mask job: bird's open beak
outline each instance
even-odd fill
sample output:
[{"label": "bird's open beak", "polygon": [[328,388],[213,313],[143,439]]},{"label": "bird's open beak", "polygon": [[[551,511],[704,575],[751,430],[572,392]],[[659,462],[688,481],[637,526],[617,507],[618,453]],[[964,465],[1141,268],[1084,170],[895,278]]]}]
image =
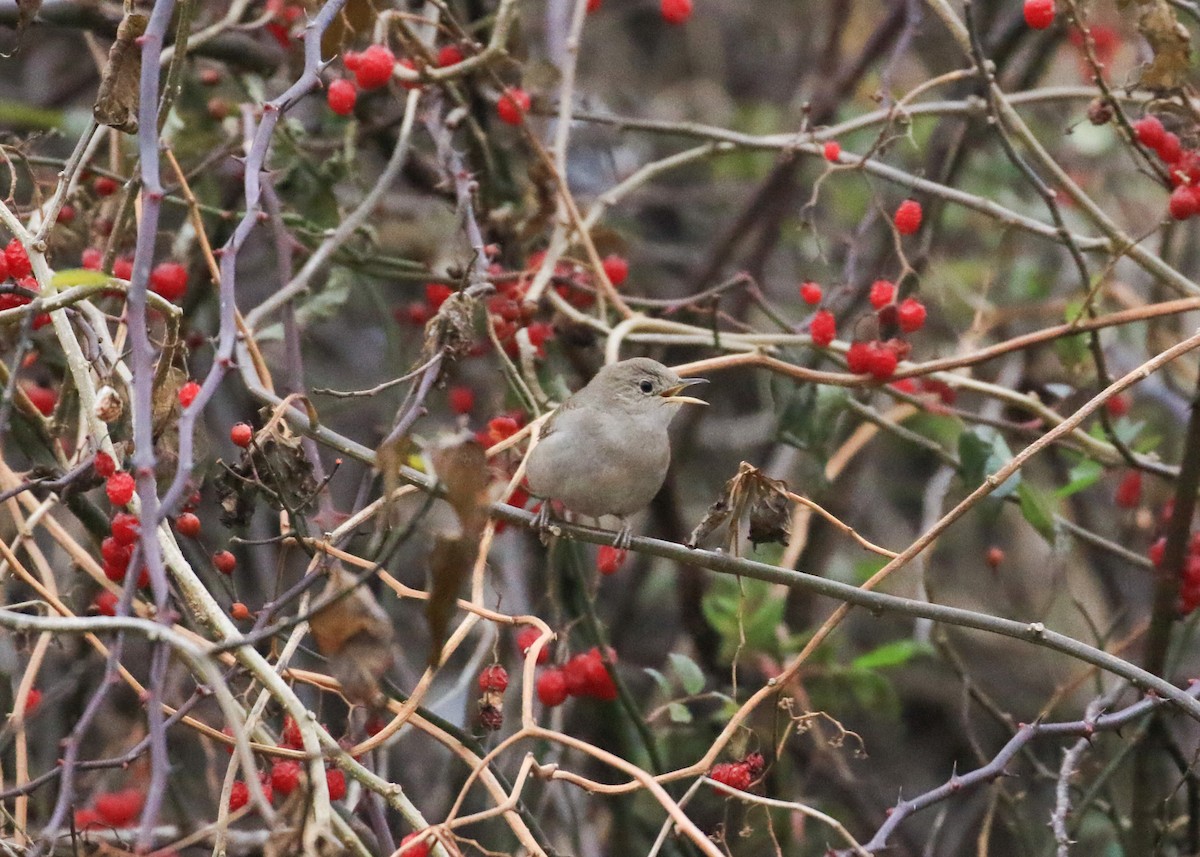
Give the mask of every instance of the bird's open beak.
[{"label": "bird's open beak", "polygon": [[701,399],[689,396],[682,396],[677,394],[687,387],[708,382],[706,378],[684,378],[679,385],[670,388],[666,390],[661,394],[663,398],[670,402],[679,404],[688,403],[702,405],[708,405],[709,403]]}]

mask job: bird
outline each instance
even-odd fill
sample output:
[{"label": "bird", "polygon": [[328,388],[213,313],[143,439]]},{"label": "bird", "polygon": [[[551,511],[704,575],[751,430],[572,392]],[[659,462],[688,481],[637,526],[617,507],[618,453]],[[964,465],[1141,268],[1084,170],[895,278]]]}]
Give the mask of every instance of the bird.
[{"label": "bird", "polygon": [[625,517],[647,506],[665,481],[670,461],[669,424],[683,404],[708,405],[704,400],[679,394],[688,387],[708,381],[702,378],[684,378],[655,360],[638,357],[606,365],[582,388],[562,403],[543,424],[538,441],[528,457],[526,475],[530,492],[544,501],[535,524],[545,537],[550,525],[550,501],[558,501],[570,511],[593,519],[608,515],[617,516],[623,524],[613,544],[627,549],[633,536]]}]

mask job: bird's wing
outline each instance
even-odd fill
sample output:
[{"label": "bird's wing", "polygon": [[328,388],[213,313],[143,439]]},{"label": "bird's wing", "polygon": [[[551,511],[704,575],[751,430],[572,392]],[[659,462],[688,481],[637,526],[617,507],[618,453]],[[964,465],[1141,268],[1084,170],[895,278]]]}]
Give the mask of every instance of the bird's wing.
[{"label": "bird's wing", "polygon": [[542,425],[539,435],[539,441],[544,440],[556,431],[558,427],[558,423],[563,414],[575,409],[578,407],[578,403],[573,396],[561,404]]}]

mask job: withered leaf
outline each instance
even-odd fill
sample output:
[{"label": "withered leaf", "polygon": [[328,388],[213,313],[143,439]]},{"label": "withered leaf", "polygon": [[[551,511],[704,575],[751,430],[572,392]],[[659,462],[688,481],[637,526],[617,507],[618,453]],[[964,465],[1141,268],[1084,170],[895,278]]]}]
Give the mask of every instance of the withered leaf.
[{"label": "withered leaf", "polygon": [[26,28],[35,18],[42,4],[42,0],[17,0],[18,16],[16,31],[20,32]]},{"label": "withered leaf", "polygon": [[227,526],[242,526],[247,524],[258,502],[264,502],[273,509],[294,514],[304,512],[314,506],[319,486],[313,475],[312,464],[303,451],[301,438],[293,434],[284,422],[278,420],[271,431],[258,432],[253,443],[242,454],[241,460],[235,465],[225,465],[214,481],[222,507],[221,521]]},{"label": "withered leaf", "polygon": [[711,504],[704,517],[689,536],[685,544],[689,548],[694,548],[706,537],[726,523],[733,512],[733,508],[731,504],[729,484],[721,495]]},{"label": "withered leaf", "polygon": [[107,64],[101,80],[93,112],[97,122],[131,134],[136,133],[138,128],[139,82],[141,71],[141,48],[137,41],[145,32],[148,22],[147,15],[132,13],[125,16],[118,28],[116,39],[110,49]]},{"label": "withered leaf", "polygon": [[426,325],[422,360],[429,360],[436,354],[445,351],[448,358],[460,357],[466,354],[474,346],[474,323],[475,311],[478,301],[461,291],[456,291],[445,300],[434,317]]},{"label": "withered leaf", "polygon": [[378,0],[347,0],[340,13],[332,21],[322,36],[322,53],[325,58],[331,58],[344,50],[347,44],[358,34],[371,32],[379,13],[377,6]]},{"label": "withered leaf", "polygon": [[688,538],[687,546],[693,548],[703,539],[725,525],[728,529],[726,540],[728,549],[732,550],[737,540],[739,523],[744,516],[749,516],[749,538],[752,543],[777,542],[785,544],[790,534],[790,510],[786,483],[766,476],[757,468],[743,461],[736,475],[727,482],[718,498],[710,507],[704,518]]},{"label": "withered leaf", "polygon": [[1185,83],[1190,65],[1190,39],[1188,30],[1177,19],[1174,11],[1165,0],[1153,0],[1149,2],[1141,4],[1138,11],[1138,28],[1149,44],[1153,53],[1153,60],[1143,71],[1140,82],[1145,87],[1158,90],[1178,88]]},{"label": "withered leaf", "polygon": [[328,569],[326,585],[321,595],[322,601],[341,595],[310,617],[310,627],[319,650],[327,658],[330,674],[341,683],[343,695],[352,702],[375,707],[382,703],[379,681],[391,664],[394,630],[388,616],[368,588],[362,585],[340,564],[334,564]]},{"label": "withered leaf", "polygon": [[463,582],[469,578],[487,520],[489,475],[484,449],[473,437],[464,441],[454,441],[437,449],[431,457],[439,480],[446,488],[446,499],[458,517],[460,528],[457,534],[439,533],[430,556],[432,586],[426,612],[431,638],[429,664],[435,668],[439,663],[442,644]]},{"label": "withered leaf", "polygon": [[[749,539],[753,545],[773,542],[786,545],[790,534],[791,517],[788,498],[783,492],[787,488],[777,489],[773,484],[760,491],[751,506],[749,518]],[[771,483],[775,480],[765,480]]]}]

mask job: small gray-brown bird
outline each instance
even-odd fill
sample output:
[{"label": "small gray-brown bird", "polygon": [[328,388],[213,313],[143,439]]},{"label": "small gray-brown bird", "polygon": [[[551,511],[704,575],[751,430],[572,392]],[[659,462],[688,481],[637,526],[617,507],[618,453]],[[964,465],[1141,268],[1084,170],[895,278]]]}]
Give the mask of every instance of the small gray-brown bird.
[{"label": "small gray-brown bird", "polygon": [[633,536],[624,517],[647,506],[664,483],[671,457],[668,427],[680,404],[707,404],[704,400],[678,394],[687,387],[707,380],[699,378],[682,378],[663,364],[647,358],[633,358],[606,366],[584,387],[565,401],[542,427],[539,440],[527,462],[527,478],[531,493],[545,500],[537,523],[544,533],[548,529],[550,500],[560,501],[570,511],[593,518],[611,514],[621,519],[622,526],[615,543],[625,549]]}]

